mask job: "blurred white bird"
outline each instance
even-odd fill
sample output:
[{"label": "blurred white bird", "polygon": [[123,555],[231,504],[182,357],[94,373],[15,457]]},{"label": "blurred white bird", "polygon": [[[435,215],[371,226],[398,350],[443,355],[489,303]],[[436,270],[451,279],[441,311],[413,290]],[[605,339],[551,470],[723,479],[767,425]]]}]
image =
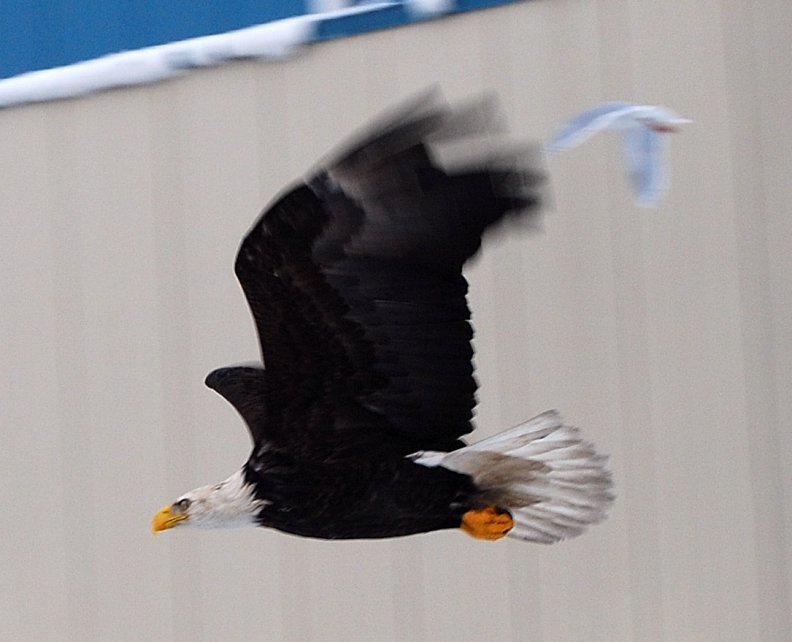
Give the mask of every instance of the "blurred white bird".
[{"label": "blurred white bird", "polygon": [[663,107],[617,102],[610,102],[582,113],[570,120],[546,146],[548,152],[564,151],[578,145],[600,130],[611,129],[621,132],[626,163],[638,204],[645,207],[654,207],[660,201],[666,190],[662,153],[663,149],[661,134],[678,131],[680,125],[692,122]]}]

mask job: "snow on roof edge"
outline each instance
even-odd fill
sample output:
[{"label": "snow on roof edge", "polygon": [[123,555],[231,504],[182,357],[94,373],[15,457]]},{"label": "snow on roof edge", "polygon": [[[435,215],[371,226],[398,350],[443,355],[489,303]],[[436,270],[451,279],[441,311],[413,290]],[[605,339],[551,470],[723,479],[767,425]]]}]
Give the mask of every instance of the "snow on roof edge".
[{"label": "snow on roof edge", "polygon": [[355,6],[329,12],[300,15],[215,35],[205,36],[129,51],[105,55],[99,58],[54,68],[34,71],[0,80],[0,108],[75,97],[106,89],[157,82],[178,75],[188,69],[216,65],[231,59],[253,57],[268,59],[279,59],[289,56],[302,46],[321,39],[318,29],[323,22],[354,15],[377,12],[399,6],[402,2],[386,1]]}]

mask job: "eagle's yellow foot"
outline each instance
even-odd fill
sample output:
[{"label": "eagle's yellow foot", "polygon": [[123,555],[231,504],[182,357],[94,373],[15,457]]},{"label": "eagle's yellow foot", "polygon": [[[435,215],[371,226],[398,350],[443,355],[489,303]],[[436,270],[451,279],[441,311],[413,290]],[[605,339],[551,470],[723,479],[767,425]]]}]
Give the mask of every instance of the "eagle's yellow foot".
[{"label": "eagle's yellow foot", "polygon": [[514,524],[511,515],[506,511],[500,509],[491,505],[481,509],[473,509],[466,512],[463,516],[460,528],[473,537],[478,539],[495,540],[502,538],[511,530]]}]

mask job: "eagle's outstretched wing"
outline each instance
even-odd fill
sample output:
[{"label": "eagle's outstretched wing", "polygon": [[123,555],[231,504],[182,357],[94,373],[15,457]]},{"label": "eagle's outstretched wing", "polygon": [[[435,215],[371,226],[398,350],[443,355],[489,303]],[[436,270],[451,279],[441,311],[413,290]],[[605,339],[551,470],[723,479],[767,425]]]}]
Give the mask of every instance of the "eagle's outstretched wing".
[{"label": "eagle's outstretched wing", "polygon": [[256,444],[310,458],[341,458],[347,449],[395,447],[404,451],[455,447],[460,436],[470,431],[476,385],[473,377],[470,316],[466,301],[467,284],[461,272],[465,261],[478,251],[483,231],[508,215],[535,211],[537,175],[527,169],[527,153],[484,158],[468,154],[452,165],[439,162],[436,150],[449,143],[462,143],[473,135],[485,135],[498,121],[494,102],[485,100],[456,111],[439,104],[434,96],[423,96],[389,115],[268,207],[242,242],[234,267],[250,306],[259,335],[266,373],[249,369],[222,369],[209,375],[206,383],[225,396],[246,419]]}]

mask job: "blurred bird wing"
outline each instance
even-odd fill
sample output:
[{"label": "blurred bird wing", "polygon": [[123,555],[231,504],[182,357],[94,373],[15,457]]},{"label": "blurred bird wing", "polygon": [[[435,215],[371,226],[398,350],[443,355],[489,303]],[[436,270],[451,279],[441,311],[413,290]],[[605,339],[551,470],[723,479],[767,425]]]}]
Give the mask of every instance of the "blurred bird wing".
[{"label": "blurred bird wing", "polygon": [[646,127],[636,127],[624,132],[623,145],[625,159],[629,175],[638,203],[643,206],[651,207],[657,204],[665,192],[665,185],[662,135]]},{"label": "blurred bird wing", "polygon": [[547,145],[546,149],[551,152],[567,150],[579,145],[598,132],[611,127],[636,113],[640,106],[622,102],[614,102],[604,104],[581,113],[570,120],[563,126]]}]

